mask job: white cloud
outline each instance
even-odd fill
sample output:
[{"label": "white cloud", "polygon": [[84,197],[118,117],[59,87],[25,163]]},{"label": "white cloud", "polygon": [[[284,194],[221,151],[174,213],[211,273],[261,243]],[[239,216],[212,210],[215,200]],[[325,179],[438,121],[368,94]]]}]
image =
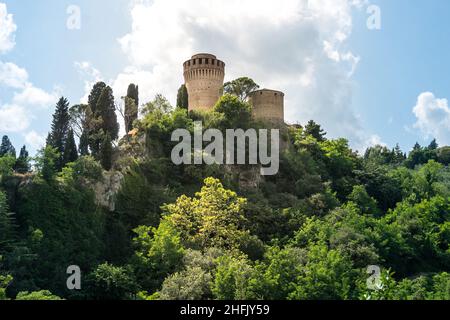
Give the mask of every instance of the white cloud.
[{"label": "white cloud", "polygon": [[417,130],[418,128],[424,136],[424,138],[436,138],[439,144],[450,144],[450,108],[447,99],[442,99],[436,98],[434,94],[430,92],[424,92],[419,95],[417,101],[416,105],[413,109],[413,112],[417,120],[414,126]]},{"label": "white cloud", "polygon": [[25,134],[25,141],[32,149],[37,150],[41,148],[45,145],[45,142],[46,140],[44,136],[39,134],[35,131],[34,130]]},{"label": "white cloud", "polygon": [[30,84],[26,84],[28,85],[20,92],[14,94],[13,102],[18,105],[35,106],[44,107],[48,108],[57,102],[58,96],[56,92],[49,93],[45,91]]},{"label": "white cloud", "polygon": [[83,61],[81,62],[75,62],[74,65],[81,77],[84,81],[84,87],[85,95],[80,99],[80,103],[86,104],[88,102],[88,98],[90,91],[95,83],[99,81],[104,81],[100,71],[92,66],[90,62]]},{"label": "white cloud", "polygon": [[15,45],[15,40],[14,34],[17,28],[13,20],[13,16],[7,12],[7,8],[5,3],[0,3],[0,54],[8,51],[12,49]]},{"label": "white cloud", "polygon": [[20,132],[24,130],[29,126],[30,122],[29,115],[27,111],[24,107],[16,105],[12,105],[6,104],[8,105],[0,106],[0,131],[5,132]]},{"label": "white cloud", "polygon": [[19,89],[24,88],[28,80],[28,74],[26,70],[17,66],[13,63],[8,62],[4,63],[5,62],[0,61],[0,85],[4,85],[8,87]]},{"label": "white cloud", "polygon": [[250,76],[263,87],[281,90],[286,94],[286,121],[291,123],[298,122],[304,123],[312,119],[322,124],[331,136],[349,137],[354,145],[363,145],[371,136],[363,131],[361,121],[352,108],[352,75],[359,61],[359,57],[348,49],[347,40],[352,30],[352,9],[360,6],[367,1],[351,0],[285,0],[281,1],[265,0],[190,1],[180,0],[133,0],[131,9],[132,27],[130,32],[118,40],[129,61],[129,66],[111,81],[116,96],[123,95],[130,82],[139,84],[142,103],[153,98],[156,93],[162,93],[174,104],[178,87],[183,83],[182,63],[197,52],[211,52],[226,62],[226,80],[242,76]]}]

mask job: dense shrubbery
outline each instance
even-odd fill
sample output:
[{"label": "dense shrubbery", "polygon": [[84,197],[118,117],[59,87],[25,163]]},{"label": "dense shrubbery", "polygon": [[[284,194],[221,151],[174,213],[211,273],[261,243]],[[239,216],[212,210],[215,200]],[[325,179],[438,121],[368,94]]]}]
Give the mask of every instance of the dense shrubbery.
[{"label": "dense shrubbery", "polygon": [[[0,299],[57,299],[53,294],[72,299],[450,299],[450,190],[449,147],[439,148],[435,141],[425,148],[418,145],[406,156],[398,147],[392,150],[379,146],[369,148],[362,157],[350,149],[345,139],[329,139],[319,125],[311,121],[305,126],[290,126],[285,137],[289,146],[281,155],[280,174],[260,180],[258,188],[243,186],[239,178],[252,167],[204,166],[174,166],[170,160],[170,151],[175,144],[170,138],[172,131],[178,128],[193,129],[193,121],[200,120],[205,128],[247,128],[262,125],[252,120],[250,106],[244,102],[245,92],[235,92],[239,86],[230,84],[229,91],[241,98],[225,94],[211,113],[187,112],[185,90],[180,89],[180,108],[173,109],[162,96],[144,106],[144,117],[136,121],[137,86],[129,89],[126,124],[140,135],[145,134],[145,157],[133,158],[120,166],[124,176],[112,211],[98,205],[91,187],[103,181],[104,172],[120,155],[116,148],[109,152],[104,150],[113,146],[105,137],[113,140],[117,132],[111,112],[113,102],[108,87],[100,82],[90,95],[90,106],[71,109],[79,117],[82,109],[89,118],[79,126],[88,139],[81,156],[68,162],[61,155],[67,148],[73,150],[68,132],[57,118],[53,123],[59,134],[53,133],[51,143],[40,152],[34,163],[36,170],[30,175],[26,149],[19,162],[9,139],[3,139],[0,160]],[[66,290],[66,267],[76,264],[84,271],[82,291]],[[378,265],[383,270],[378,290],[368,290],[366,282],[368,265]],[[61,101],[60,113],[66,114],[66,104]]]}]

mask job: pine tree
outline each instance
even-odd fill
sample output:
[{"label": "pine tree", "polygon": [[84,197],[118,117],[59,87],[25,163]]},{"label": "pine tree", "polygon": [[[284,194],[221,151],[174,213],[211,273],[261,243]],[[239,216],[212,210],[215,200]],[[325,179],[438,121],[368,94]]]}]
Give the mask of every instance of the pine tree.
[{"label": "pine tree", "polygon": [[68,135],[65,145],[64,150],[64,156],[63,154],[65,164],[76,161],[78,158],[78,154],[76,145],[74,137],[74,133],[72,129],[70,129]]},{"label": "pine tree", "polygon": [[106,134],[102,142],[100,152],[100,161],[102,165],[105,170],[110,170],[112,167],[112,144],[111,139],[109,134]]},{"label": "pine tree", "polygon": [[66,140],[67,142],[68,135],[70,128],[69,101],[65,98],[61,97],[57,104],[52,123],[51,127],[51,131],[48,138],[47,144],[56,150],[59,154],[59,158],[55,164],[57,170],[59,171],[63,168],[66,163],[64,159]]},{"label": "pine tree", "polygon": [[21,148],[19,156],[16,161],[15,167],[15,171],[18,173],[24,174],[29,172],[30,171],[29,154],[27,150],[25,145]]},{"label": "pine tree", "polygon": [[9,137],[5,135],[6,136],[3,136],[1,145],[0,146],[0,157],[7,156],[13,156],[15,159],[16,155],[16,151],[12,144],[11,143]]},{"label": "pine tree", "polygon": [[188,92],[186,87],[184,84],[179,88],[177,96],[177,102],[176,106],[180,108],[188,110]]},{"label": "pine tree", "polygon": [[319,124],[318,124],[312,120],[310,120],[305,127],[304,131],[305,135],[310,135],[316,139],[317,141],[322,142],[326,140],[325,138],[326,134]]},{"label": "pine tree", "polygon": [[429,145],[428,148],[430,150],[437,150],[439,146],[436,140],[437,139],[433,139]]}]

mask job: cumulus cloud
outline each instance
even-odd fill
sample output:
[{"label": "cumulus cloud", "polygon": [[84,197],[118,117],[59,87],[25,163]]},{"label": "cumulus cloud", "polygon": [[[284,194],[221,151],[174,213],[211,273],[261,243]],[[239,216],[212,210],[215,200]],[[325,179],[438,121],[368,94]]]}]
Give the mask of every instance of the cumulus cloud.
[{"label": "cumulus cloud", "polygon": [[270,0],[187,1],[181,0],[134,0],[131,9],[132,31],[117,40],[128,59],[128,66],[110,82],[117,96],[123,95],[130,82],[139,84],[142,103],[152,99],[156,93],[162,93],[174,104],[178,87],[184,82],[182,75],[182,63],[195,53],[206,52],[215,54],[226,63],[226,81],[241,76],[250,76],[262,87],[281,90],[286,93],[286,121],[290,123],[304,123],[311,119],[320,122],[332,136],[349,137],[354,145],[363,145],[371,137],[363,129],[359,118],[351,106],[352,98],[352,75],[359,61],[359,57],[347,48],[347,40],[352,30],[352,10],[363,5],[367,1],[349,0],[285,0],[277,2]]},{"label": "cumulus cloud", "polygon": [[88,102],[88,98],[90,91],[95,83],[99,81],[104,81],[100,71],[94,67],[93,67],[91,63],[87,61],[83,61],[79,62],[78,61],[73,64],[80,75],[80,76],[84,81],[84,89],[85,95],[80,99],[80,103],[86,104]]},{"label": "cumulus cloud", "polygon": [[37,133],[37,132],[33,130],[24,135],[25,141],[32,149],[37,150],[41,148],[45,145],[45,142],[46,140],[44,136]]},{"label": "cumulus cloud", "polygon": [[432,92],[424,92],[419,95],[416,104],[413,109],[413,112],[417,120],[413,127],[419,129],[425,138],[437,138],[438,143],[448,145],[450,144],[450,108],[447,99],[443,99],[437,98]]},{"label": "cumulus cloud", "polygon": [[[33,114],[33,107],[46,107],[56,102],[58,93],[54,92],[49,93],[44,90],[33,85],[26,70],[13,63],[0,61],[0,87],[5,87],[13,90],[13,97],[11,101],[0,106],[0,131],[11,132],[21,132],[29,127]],[[15,45],[14,38],[14,34],[17,28],[13,20],[13,16],[7,12],[7,8],[4,3],[0,3],[0,53],[4,53],[12,49]]]},{"label": "cumulus cloud", "polygon": [[27,86],[20,92],[16,92],[14,95],[13,102],[16,104],[30,106],[48,107],[52,105],[57,101],[58,97],[56,92],[49,93],[42,89],[35,87],[31,84],[27,84]]},{"label": "cumulus cloud", "polygon": [[0,106],[0,131],[5,132],[20,132],[24,130],[29,126],[30,122],[30,118],[25,108],[21,106],[15,105],[5,104],[7,105]]},{"label": "cumulus cloud", "polygon": [[17,66],[16,64],[8,62],[4,63],[5,62],[0,61],[0,84],[9,87],[19,89],[24,88],[27,82],[28,78],[28,74],[26,70]]},{"label": "cumulus cloud", "polygon": [[0,53],[4,53],[12,49],[15,45],[14,34],[17,28],[13,20],[12,14],[9,14],[7,10],[6,4],[0,2]]}]

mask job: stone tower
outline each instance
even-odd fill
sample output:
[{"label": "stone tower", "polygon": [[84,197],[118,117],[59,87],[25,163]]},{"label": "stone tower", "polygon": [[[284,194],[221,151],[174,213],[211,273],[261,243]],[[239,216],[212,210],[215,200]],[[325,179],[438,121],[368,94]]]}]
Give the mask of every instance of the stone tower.
[{"label": "stone tower", "polygon": [[279,91],[266,89],[263,89],[252,92],[249,97],[249,102],[252,106],[255,119],[266,121],[269,121],[276,124],[284,123],[284,93]]},{"label": "stone tower", "polygon": [[224,82],[225,70],[225,63],[219,60],[213,54],[197,54],[183,64],[185,84],[188,92],[189,100],[188,98],[189,111],[194,110],[208,110],[212,109],[219,99],[222,94],[222,90]]}]

